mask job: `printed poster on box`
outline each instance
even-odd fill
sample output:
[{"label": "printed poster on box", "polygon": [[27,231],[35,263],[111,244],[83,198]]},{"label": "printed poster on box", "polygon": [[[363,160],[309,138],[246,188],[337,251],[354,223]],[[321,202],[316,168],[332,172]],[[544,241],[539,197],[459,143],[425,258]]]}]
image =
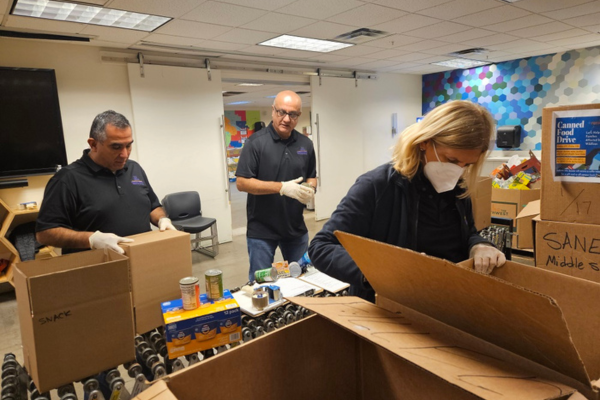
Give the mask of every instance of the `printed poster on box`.
[{"label": "printed poster on box", "polygon": [[593,183],[600,182],[600,110],[584,110],[554,111],[553,116],[552,129],[551,156],[554,181]]}]

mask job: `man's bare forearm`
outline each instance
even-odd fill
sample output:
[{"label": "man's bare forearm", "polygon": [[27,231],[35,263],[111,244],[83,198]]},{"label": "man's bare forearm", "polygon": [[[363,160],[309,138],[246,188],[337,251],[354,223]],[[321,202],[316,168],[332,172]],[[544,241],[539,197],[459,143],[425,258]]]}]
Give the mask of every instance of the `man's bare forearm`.
[{"label": "man's bare forearm", "polygon": [[247,178],[237,177],[236,182],[236,186],[239,191],[245,192],[256,195],[279,194],[282,186],[282,182],[277,182],[263,181],[253,178]]},{"label": "man's bare forearm", "polygon": [[150,214],[150,220],[153,225],[158,226],[158,221],[162,218],[167,216],[165,211],[163,207],[156,207]]},{"label": "man's bare forearm", "polygon": [[61,227],[57,227],[42,231],[36,233],[36,238],[39,243],[46,245],[63,248],[90,248],[89,238],[94,232],[80,232]]}]

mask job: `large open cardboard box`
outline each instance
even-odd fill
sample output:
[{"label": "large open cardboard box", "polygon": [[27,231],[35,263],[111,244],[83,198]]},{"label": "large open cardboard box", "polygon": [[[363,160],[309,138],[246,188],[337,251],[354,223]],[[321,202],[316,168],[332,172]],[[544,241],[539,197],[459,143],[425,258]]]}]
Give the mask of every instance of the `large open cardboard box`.
[{"label": "large open cardboard box", "polygon": [[492,178],[486,177],[480,177],[471,195],[473,210],[473,216],[476,229],[479,231],[487,227],[491,224],[491,209],[492,187]]},{"label": "large open cardboard box", "polygon": [[[377,292],[379,307],[357,298],[291,298],[294,302],[312,310],[317,314],[169,376],[138,396],[142,399],[249,398],[322,399],[565,399],[579,391],[590,399],[598,399],[596,388],[588,378],[600,376],[600,345],[595,334],[600,328],[600,314],[596,311],[600,296],[600,285],[563,275],[510,262],[495,272],[498,276],[488,276],[474,272],[469,262],[458,265],[385,244],[337,232],[338,237],[361,268]],[[581,292],[586,293],[586,304],[580,304]]]},{"label": "large open cardboard box", "polygon": [[128,262],[126,257],[112,251],[93,250],[53,258],[17,263],[15,268],[14,279],[21,332],[25,366],[40,392],[45,392],[71,382],[77,381],[135,359],[133,321]]},{"label": "large open cardboard box", "polygon": [[600,282],[600,226],[596,225],[548,221],[536,221],[536,238],[535,261],[537,267],[569,275],[575,277]]},{"label": "large open cardboard box", "polygon": [[551,154],[553,113],[558,111],[600,109],[600,104],[589,104],[585,105],[579,105],[544,108],[542,116],[542,187],[541,220],[590,224],[600,224],[600,183],[581,183],[556,181],[553,179]]},{"label": "large open cardboard box", "polygon": [[520,249],[533,251],[534,247],[534,238],[533,219],[540,215],[540,200],[534,200],[525,206],[517,216],[516,219],[517,233],[517,243],[516,247]]},{"label": "large open cardboard box", "polygon": [[132,292],[136,333],[143,334],[164,324],[160,303],[181,297],[179,283],[180,279],[192,275],[192,266],[190,240],[189,233],[171,230],[161,231],[153,231],[131,236],[134,242],[121,244],[130,263]]}]

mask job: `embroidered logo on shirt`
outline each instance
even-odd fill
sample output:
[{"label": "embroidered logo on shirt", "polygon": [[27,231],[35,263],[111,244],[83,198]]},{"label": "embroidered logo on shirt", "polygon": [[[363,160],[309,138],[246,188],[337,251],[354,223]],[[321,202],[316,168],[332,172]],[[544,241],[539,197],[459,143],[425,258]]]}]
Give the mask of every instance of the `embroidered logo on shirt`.
[{"label": "embroidered logo on shirt", "polygon": [[136,176],[134,174],[132,181],[130,182],[134,185],[144,185],[145,183]]},{"label": "embroidered logo on shirt", "polygon": [[303,147],[301,147],[297,152],[298,155],[307,155],[307,150]]}]

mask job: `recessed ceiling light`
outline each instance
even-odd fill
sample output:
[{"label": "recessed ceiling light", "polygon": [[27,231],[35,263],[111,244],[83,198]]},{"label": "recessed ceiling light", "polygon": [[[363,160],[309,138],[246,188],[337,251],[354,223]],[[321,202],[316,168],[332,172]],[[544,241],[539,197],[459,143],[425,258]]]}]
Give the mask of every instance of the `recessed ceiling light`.
[{"label": "recessed ceiling light", "polygon": [[329,52],[341,49],[355,45],[353,44],[344,43],[326,40],[315,39],[295,36],[287,35],[282,35],[258,44],[260,45],[290,49],[320,52]]},{"label": "recessed ceiling light", "polygon": [[453,68],[462,69],[471,68],[486,65],[491,63],[487,62],[475,60],[461,58],[452,59],[438,62],[436,62],[430,64],[435,65],[449,67]]},{"label": "recessed ceiling light", "polygon": [[226,103],[226,105],[239,105],[248,104],[252,102],[250,101],[236,101],[238,102],[234,102]]},{"label": "recessed ceiling light", "polygon": [[49,0],[18,0],[12,12],[13,15],[38,18],[97,25],[112,27],[145,31],[150,32],[161,26],[172,19],[165,17],[106,8],[96,6]]},{"label": "recessed ceiling light", "polygon": [[262,86],[265,84],[259,83],[240,83],[235,85],[235,86],[239,86],[254,87]]}]

